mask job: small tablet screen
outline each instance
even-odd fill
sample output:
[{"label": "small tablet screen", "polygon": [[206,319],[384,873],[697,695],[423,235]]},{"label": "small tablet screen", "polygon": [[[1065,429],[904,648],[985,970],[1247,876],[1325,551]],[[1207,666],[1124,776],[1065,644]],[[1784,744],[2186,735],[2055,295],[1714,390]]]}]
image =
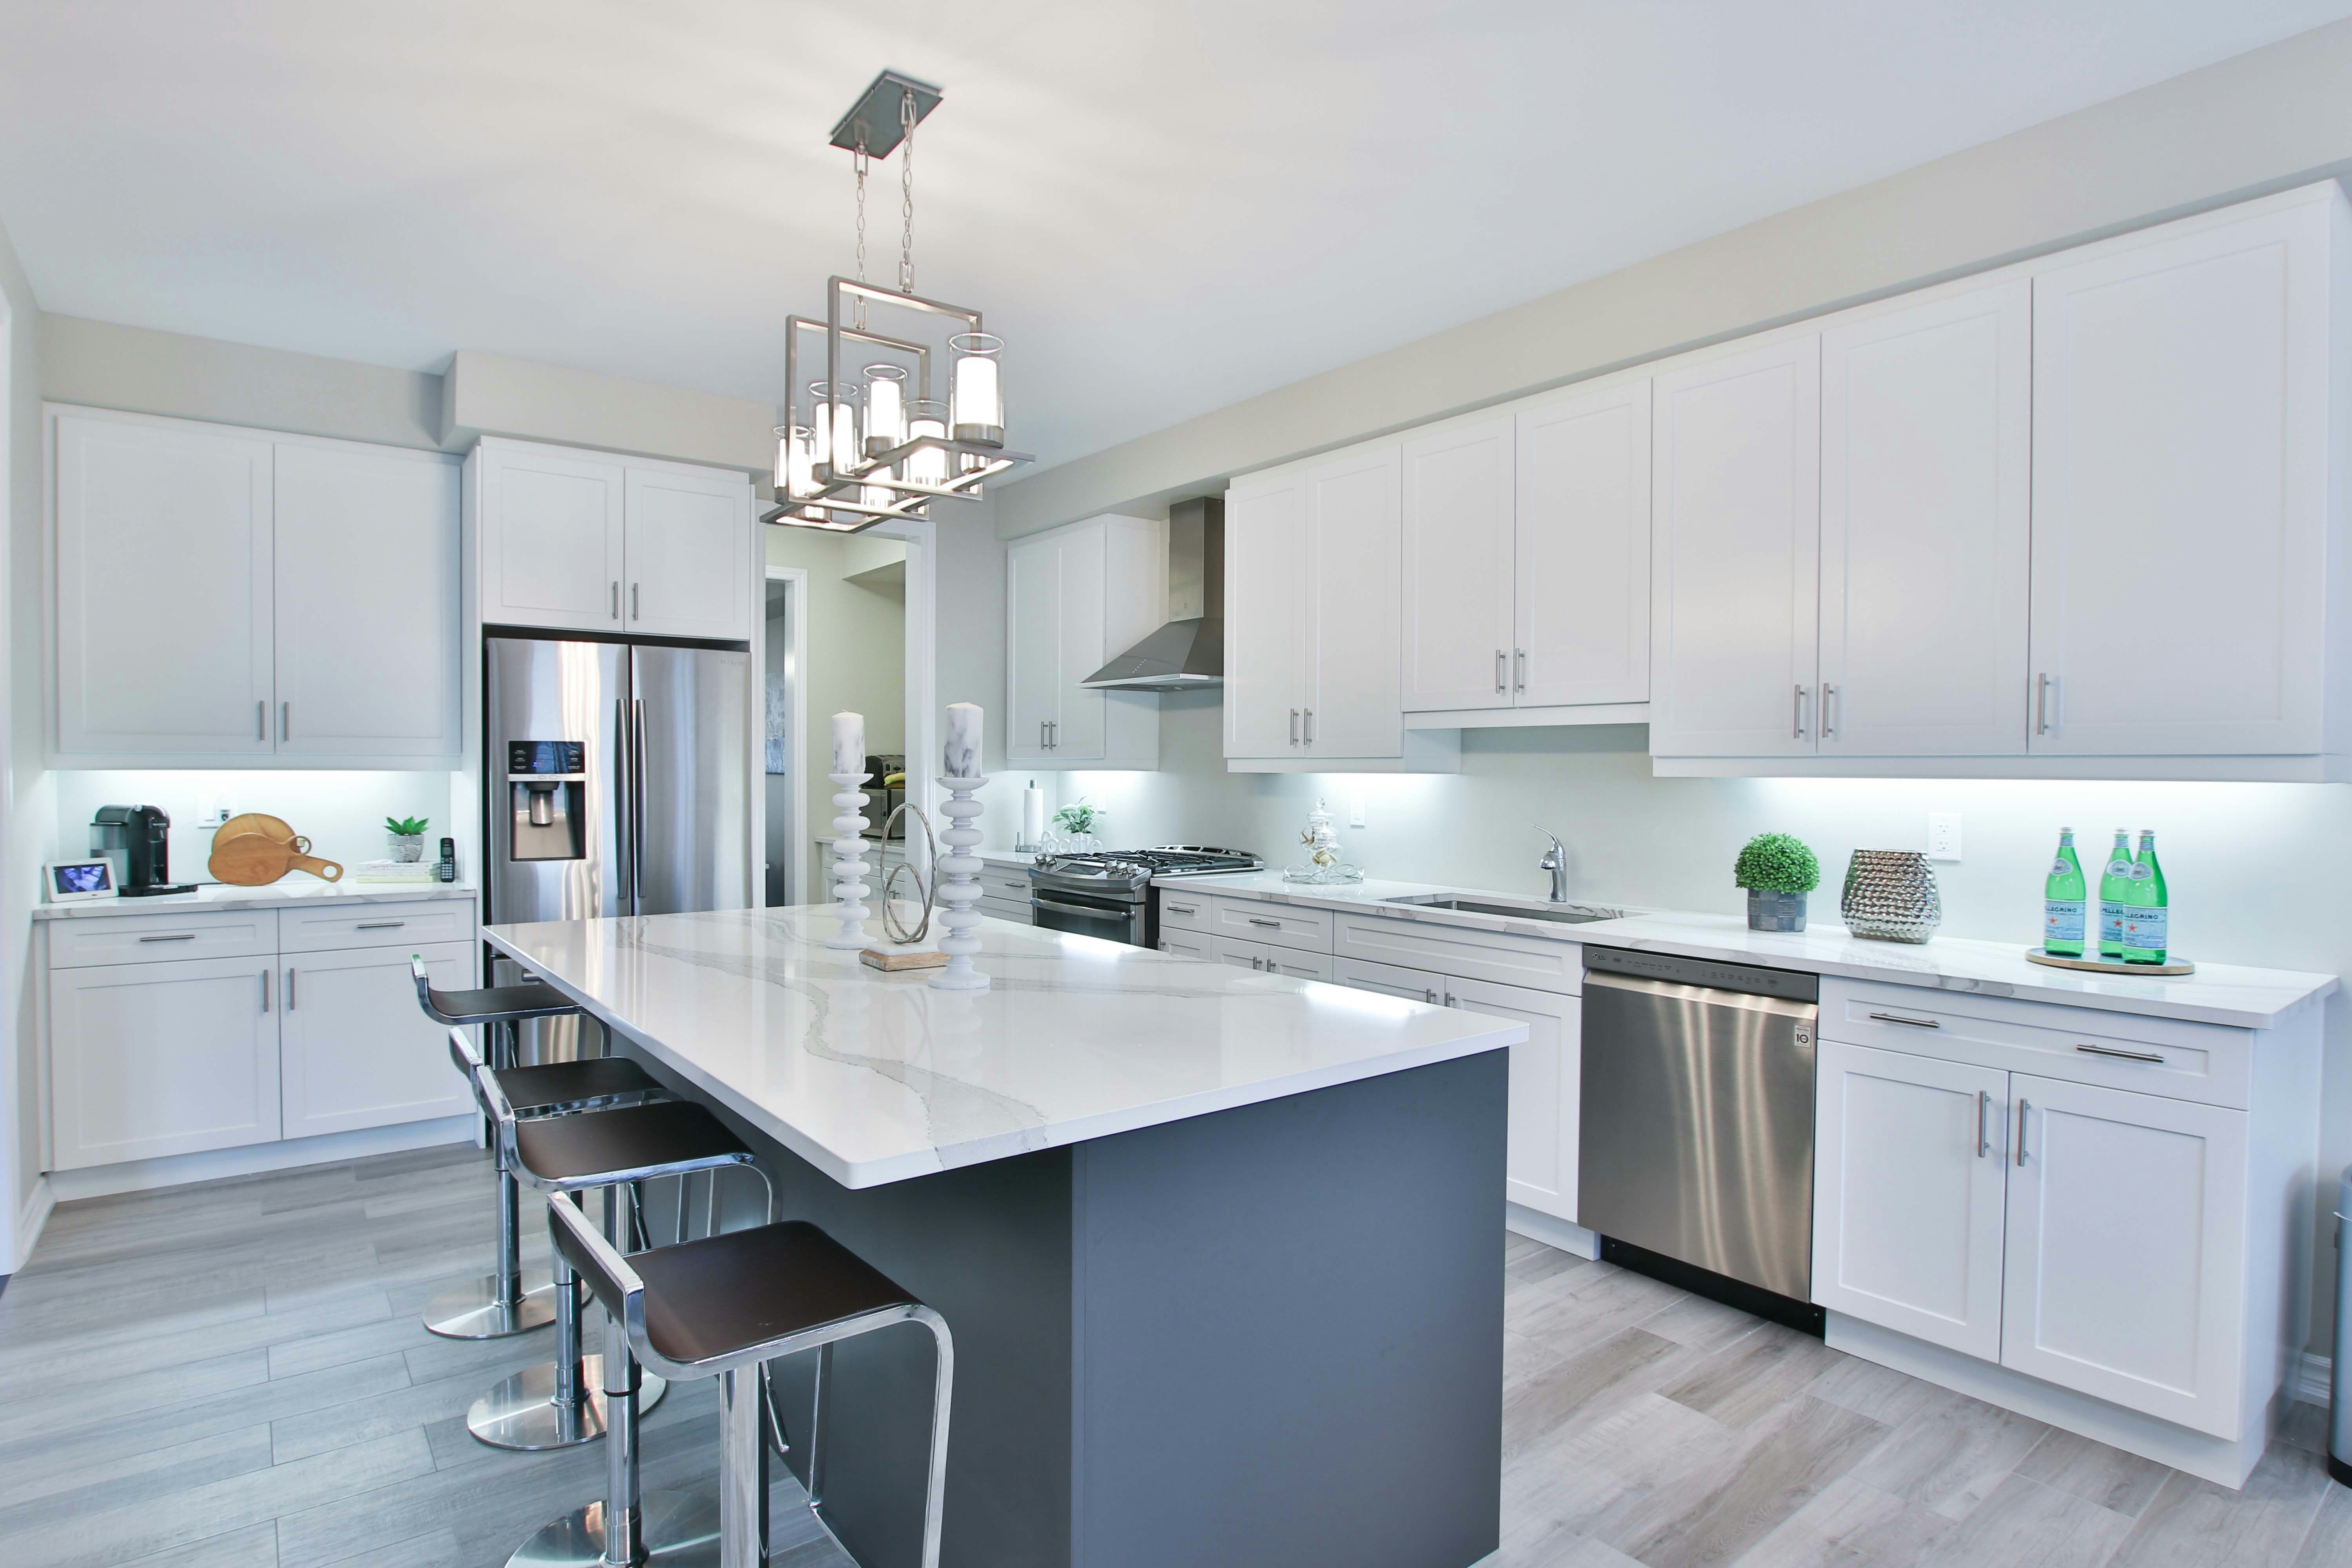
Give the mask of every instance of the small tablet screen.
[{"label": "small tablet screen", "polygon": [[89,893],[105,891],[110,887],[110,865],[107,861],[58,865],[52,868],[57,891],[60,893]]}]

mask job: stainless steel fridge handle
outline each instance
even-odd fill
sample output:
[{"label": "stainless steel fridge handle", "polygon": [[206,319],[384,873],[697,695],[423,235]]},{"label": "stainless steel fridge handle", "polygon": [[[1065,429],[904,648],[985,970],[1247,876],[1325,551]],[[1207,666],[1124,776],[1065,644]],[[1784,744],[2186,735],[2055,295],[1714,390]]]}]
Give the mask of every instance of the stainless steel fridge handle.
[{"label": "stainless steel fridge handle", "polygon": [[633,914],[640,912],[636,906],[642,895],[642,864],[644,857],[646,776],[646,715],[643,699],[634,699],[633,702],[635,721],[632,742],[634,773],[632,783],[632,829],[633,849],[630,861],[630,891]]},{"label": "stainless steel fridge handle", "polygon": [[634,777],[631,761],[629,706],[627,699],[615,699],[615,747],[613,793],[614,796],[616,909],[623,913],[631,913],[630,894],[634,880],[630,801]]}]

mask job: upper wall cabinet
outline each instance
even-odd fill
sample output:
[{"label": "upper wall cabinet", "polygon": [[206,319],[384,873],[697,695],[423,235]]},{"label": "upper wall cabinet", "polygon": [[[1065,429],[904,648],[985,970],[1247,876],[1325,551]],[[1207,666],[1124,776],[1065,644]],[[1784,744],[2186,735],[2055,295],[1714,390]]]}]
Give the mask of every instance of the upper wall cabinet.
[{"label": "upper wall cabinet", "polygon": [[460,751],[457,462],[435,454],[76,408],[50,409],[56,605],[54,762],[67,766],[315,766],[336,758],[386,767],[447,767]]},{"label": "upper wall cabinet", "polygon": [[1164,623],[1168,607],[1161,525],[1147,520],[1113,514],[1022,539],[1007,550],[1007,759],[1034,769],[1156,770],[1159,759],[1159,702],[1157,693],[1094,689],[1077,684]]},{"label": "upper wall cabinet", "polygon": [[751,484],[741,473],[485,437],[475,457],[480,562],[480,618],[485,624],[744,642],[751,635],[755,570]]},{"label": "upper wall cabinet", "polygon": [[1650,384],[1643,379],[1441,429],[1402,447],[1403,700],[1408,724],[1563,723],[1639,720],[1649,694]]}]

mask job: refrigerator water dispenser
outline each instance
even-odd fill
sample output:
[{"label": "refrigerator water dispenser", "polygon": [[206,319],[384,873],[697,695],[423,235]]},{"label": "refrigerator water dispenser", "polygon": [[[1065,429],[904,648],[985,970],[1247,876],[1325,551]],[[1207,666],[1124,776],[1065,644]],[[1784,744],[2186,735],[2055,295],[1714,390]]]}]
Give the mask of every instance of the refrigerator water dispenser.
[{"label": "refrigerator water dispenser", "polygon": [[576,742],[511,741],[508,742],[511,821],[509,858],[519,861],[579,860],[585,858],[583,791],[587,780],[583,743]]}]

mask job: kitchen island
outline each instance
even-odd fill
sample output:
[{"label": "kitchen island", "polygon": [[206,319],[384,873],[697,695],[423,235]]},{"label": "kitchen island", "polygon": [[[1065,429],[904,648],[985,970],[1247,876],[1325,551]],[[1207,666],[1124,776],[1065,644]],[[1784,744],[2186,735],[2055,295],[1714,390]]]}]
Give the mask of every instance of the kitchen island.
[{"label": "kitchen island", "polygon": [[[1360,1568],[1466,1568],[1496,1548],[1499,1513],[1506,1051],[1525,1025],[992,921],[980,925],[987,992],[937,992],[919,971],[886,974],[822,943],[838,926],[826,907],[495,926],[487,938],[604,1021],[621,1048],[751,1138],[777,1176],[780,1214],[814,1221],[942,1312],[957,1340],[944,1561],[957,1568],[1357,1565]],[[910,1327],[843,1344],[826,1464],[827,1511],[866,1568],[916,1563],[929,1377],[929,1337]],[[786,1420],[806,1408],[807,1368],[779,1364]],[[758,1185],[738,1177],[726,1206],[747,1217]]]}]

